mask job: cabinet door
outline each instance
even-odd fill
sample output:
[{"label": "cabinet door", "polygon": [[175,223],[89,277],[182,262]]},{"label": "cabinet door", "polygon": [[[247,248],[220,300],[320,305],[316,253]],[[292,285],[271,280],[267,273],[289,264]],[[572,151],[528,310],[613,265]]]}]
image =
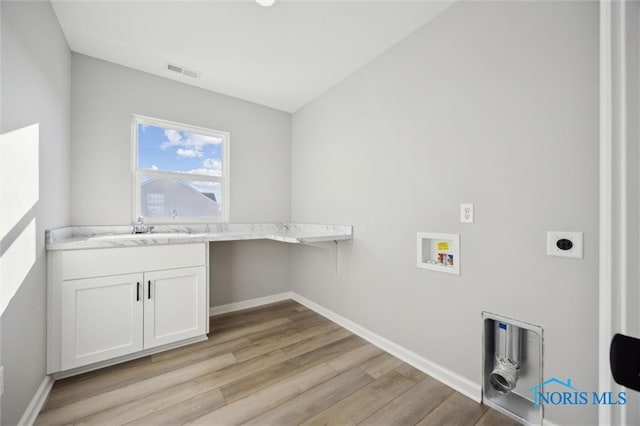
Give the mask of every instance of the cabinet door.
[{"label": "cabinet door", "polygon": [[143,274],[129,274],[95,278],[63,281],[61,296],[62,311],[61,336],[62,340],[61,357],[61,368],[65,370],[109,359],[142,350],[143,346]]},{"label": "cabinet door", "polygon": [[144,273],[144,305],[144,348],[147,349],[193,337],[204,335],[207,318],[206,281],[206,267],[184,268]]}]

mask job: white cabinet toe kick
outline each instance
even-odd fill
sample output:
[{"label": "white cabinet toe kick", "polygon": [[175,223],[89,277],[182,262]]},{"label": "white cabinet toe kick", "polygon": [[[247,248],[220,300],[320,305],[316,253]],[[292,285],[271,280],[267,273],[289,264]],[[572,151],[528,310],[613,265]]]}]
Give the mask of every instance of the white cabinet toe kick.
[{"label": "white cabinet toe kick", "polygon": [[204,339],[208,331],[208,243],[96,249],[48,252],[48,344],[47,373],[62,377],[135,358]]}]

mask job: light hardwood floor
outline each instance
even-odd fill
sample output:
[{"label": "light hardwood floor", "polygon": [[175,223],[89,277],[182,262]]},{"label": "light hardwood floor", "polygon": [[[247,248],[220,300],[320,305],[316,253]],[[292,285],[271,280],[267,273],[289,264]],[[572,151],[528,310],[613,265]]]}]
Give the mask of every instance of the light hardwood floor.
[{"label": "light hardwood floor", "polygon": [[262,425],[332,424],[341,425],[516,425],[501,414],[475,402],[367,342],[296,302],[287,301],[211,318],[211,333],[206,341],[55,382],[46,405],[36,421],[36,425],[125,425],[175,425],[180,424],[213,425],[247,424]]}]

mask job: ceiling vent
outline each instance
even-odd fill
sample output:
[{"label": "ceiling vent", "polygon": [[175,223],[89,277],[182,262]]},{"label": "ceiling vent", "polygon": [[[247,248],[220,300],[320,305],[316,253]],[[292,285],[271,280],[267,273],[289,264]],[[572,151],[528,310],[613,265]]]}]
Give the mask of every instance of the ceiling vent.
[{"label": "ceiling vent", "polygon": [[200,78],[201,73],[181,66],[169,63],[167,63],[166,66],[167,70],[192,78],[196,78],[196,79]]}]

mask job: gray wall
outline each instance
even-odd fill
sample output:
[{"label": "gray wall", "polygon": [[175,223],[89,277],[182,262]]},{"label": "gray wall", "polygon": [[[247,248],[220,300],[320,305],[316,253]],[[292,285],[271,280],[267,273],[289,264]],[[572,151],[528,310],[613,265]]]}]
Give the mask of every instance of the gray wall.
[{"label": "gray wall", "polygon": [[[72,132],[71,173],[72,181],[71,220],[74,225],[131,224],[131,118],[134,113],[231,132],[230,223],[289,221],[291,205],[291,114],[183,84],[75,53],[72,57]],[[289,265],[289,251],[276,242],[263,243],[239,242],[212,245],[212,305],[218,305],[290,290],[289,273],[281,274],[280,267]],[[270,248],[277,253],[273,263],[263,264],[252,283],[235,277],[244,277]],[[234,262],[224,263],[216,262],[215,257],[232,256]]]},{"label": "gray wall", "polygon": [[45,376],[46,344],[46,255],[44,249],[44,229],[69,225],[69,152],[71,53],[49,2],[8,2],[2,1],[2,96],[1,133],[40,123],[39,157],[39,200],[34,209],[37,225],[36,262],[2,316],[2,361],[5,367],[5,389],[2,399],[2,425],[16,425]]},{"label": "gray wall", "polygon": [[[322,249],[300,247],[292,252],[292,290],[480,385],[481,379],[481,311],[486,310],[542,325],[545,330],[545,377],[571,378],[580,390],[597,390],[598,116],[598,2],[472,2],[458,3],[293,115],[292,221],[354,224],[353,244],[340,244],[340,273],[334,276],[333,263]],[[420,231],[461,233],[461,276],[416,269],[416,233]],[[585,260],[545,256],[546,230],[584,231]],[[595,424],[598,409],[587,407],[546,407],[547,418],[562,424]],[[460,202],[475,202],[476,224],[459,224]]]},{"label": "gray wall", "polygon": [[264,240],[254,241],[218,242],[210,244],[210,267],[211,273],[210,306],[215,306],[291,291],[290,270],[290,255],[291,249],[290,244]]}]

